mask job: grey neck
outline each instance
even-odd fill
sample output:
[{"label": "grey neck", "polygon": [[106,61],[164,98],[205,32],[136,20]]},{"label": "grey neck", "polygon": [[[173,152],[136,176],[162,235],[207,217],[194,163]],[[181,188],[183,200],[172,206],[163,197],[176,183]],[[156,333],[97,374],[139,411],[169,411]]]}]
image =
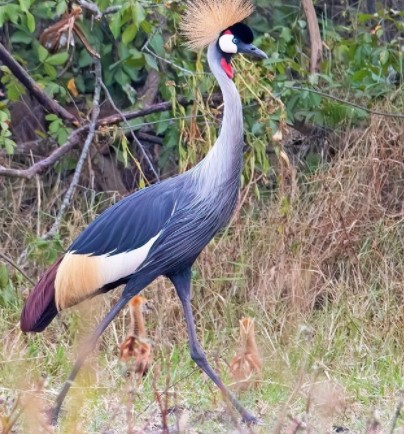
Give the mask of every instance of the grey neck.
[{"label": "grey neck", "polygon": [[221,66],[221,55],[215,42],[209,45],[208,52],[208,62],[211,70],[218,82],[223,95],[224,105],[224,113],[219,137],[204,159],[195,167],[199,173],[199,178],[202,184],[200,186],[206,193],[211,194],[213,189],[234,179],[238,183],[242,167],[243,157],[243,120],[242,107],[240,97],[236,87],[232,79],[228,78]]}]

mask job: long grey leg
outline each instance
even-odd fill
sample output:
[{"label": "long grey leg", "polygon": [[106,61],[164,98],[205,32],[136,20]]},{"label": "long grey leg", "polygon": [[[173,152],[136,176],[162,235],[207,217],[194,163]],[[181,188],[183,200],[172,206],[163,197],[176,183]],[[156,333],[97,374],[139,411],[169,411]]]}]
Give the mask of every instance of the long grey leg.
[{"label": "long grey leg", "polygon": [[247,411],[230,391],[226,387],[220,378],[209,364],[204,353],[197,336],[194,317],[192,312],[191,299],[191,269],[187,268],[181,272],[174,275],[168,276],[174,285],[182,304],[189,338],[190,353],[192,358],[199,367],[199,368],[203,370],[219,388],[224,396],[228,399],[237,411],[241,414],[242,420],[248,424],[256,423],[257,419],[248,411]]}]

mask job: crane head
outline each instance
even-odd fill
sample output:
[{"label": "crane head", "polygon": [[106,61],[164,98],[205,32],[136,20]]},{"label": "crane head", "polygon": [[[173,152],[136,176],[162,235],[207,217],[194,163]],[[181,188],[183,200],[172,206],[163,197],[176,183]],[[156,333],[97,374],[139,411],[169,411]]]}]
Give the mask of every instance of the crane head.
[{"label": "crane head", "polygon": [[226,74],[229,78],[233,78],[233,70],[231,64],[232,55],[239,53],[249,55],[257,58],[264,59],[268,56],[261,50],[252,44],[253,40],[253,33],[249,26],[240,22],[231,26],[222,32],[218,39],[217,44],[218,48],[222,55],[221,61],[221,65]]},{"label": "crane head", "polygon": [[246,25],[241,22],[254,11],[253,0],[190,0],[187,4],[187,8],[180,24],[181,31],[183,35],[187,40],[187,44],[190,49],[197,50],[216,42],[221,56],[220,62],[223,69],[229,78],[233,78],[233,70],[230,62],[233,54],[240,53],[247,54],[259,58],[267,58],[266,54],[253,45],[252,46],[253,36],[252,30]]}]

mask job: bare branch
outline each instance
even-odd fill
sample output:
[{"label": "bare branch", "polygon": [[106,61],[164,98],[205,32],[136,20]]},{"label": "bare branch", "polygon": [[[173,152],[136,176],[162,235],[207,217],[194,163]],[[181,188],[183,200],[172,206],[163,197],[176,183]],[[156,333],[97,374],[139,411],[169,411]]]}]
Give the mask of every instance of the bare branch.
[{"label": "bare branch", "polygon": [[95,14],[95,18],[96,20],[100,20],[102,18],[103,14],[100,10],[97,5],[89,1],[85,0],[77,0],[77,3],[84,9],[86,9],[90,11]]},{"label": "bare branch", "polygon": [[302,4],[306,15],[310,39],[310,73],[313,74],[317,72],[319,66],[319,62],[322,56],[322,41],[318,22],[316,14],[312,0],[302,0]]},{"label": "bare branch", "polygon": [[[79,128],[72,133],[65,144],[55,150],[47,157],[37,162],[27,169],[11,169],[0,165],[0,176],[15,177],[29,179],[42,172],[56,163],[61,158],[69,152],[81,142],[82,136],[89,130],[89,123]],[[124,112],[99,119],[96,123],[97,127],[106,125],[110,125],[118,123],[122,121],[124,116],[128,120],[144,116],[150,114],[169,110],[173,107],[171,102],[165,102],[152,105],[148,108],[126,112]],[[178,102],[183,105],[187,105],[191,103],[183,97],[179,97]]]},{"label": "bare branch", "polygon": [[87,0],[77,0],[77,3],[84,9],[91,11],[95,16],[94,18],[99,21],[105,15],[111,14],[116,12],[120,10],[122,7],[121,5],[110,6],[104,10],[104,12],[101,11],[96,4],[91,2]]},{"label": "bare branch", "polygon": [[[98,121],[98,125],[110,125],[140,117],[155,113],[171,110],[172,106],[172,102],[161,102],[159,103],[153,104],[146,108],[141,109],[132,111],[124,112],[118,111],[118,113],[103,118]],[[185,107],[193,102],[188,100],[184,97],[181,96],[177,98],[177,102]]]},{"label": "bare branch", "polygon": [[95,61],[95,74],[96,76],[94,93],[91,120],[88,129],[88,134],[86,139],[78,162],[70,185],[66,193],[57,216],[51,228],[42,238],[47,239],[52,237],[58,230],[63,216],[70,203],[74,191],[79,181],[84,162],[87,156],[96,131],[96,126],[100,111],[99,105],[102,79],[101,63],[98,58]]},{"label": "bare branch", "polygon": [[74,125],[79,125],[78,119],[64,108],[55,100],[48,97],[38,85],[16,60],[11,55],[4,46],[0,42],[0,61],[8,67],[15,76],[38,101],[45,109],[52,113],[56,114],[63,119]]},{"label": "bare branch", "polygon": [[87,125],[74,131],[69,137],[66,143],[60,147],[56,149],[47,157],[41,160],[34,164],[28,169],[13,169],[4,167],[0,165],[0,176],[16,177],[20,178],[31,179],[31,178],[47,169],[49,167],[54,165],[57,161],[71,150],[80,143],[81,139],[81,135],[88,129],[88,125]]},{"label": "bare branch", "polygon": [[163,139],[160,137],[140,131],[139,130],[136,134],[139,139],[143,140],[160,145],[161,147],[163,144]]}]

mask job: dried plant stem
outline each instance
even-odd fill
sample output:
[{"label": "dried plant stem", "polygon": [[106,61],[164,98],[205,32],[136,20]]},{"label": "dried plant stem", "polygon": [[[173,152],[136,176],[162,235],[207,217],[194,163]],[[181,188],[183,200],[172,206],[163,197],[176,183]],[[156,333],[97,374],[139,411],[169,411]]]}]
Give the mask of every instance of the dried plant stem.
[{"label": "dried plant stem", "polygon": [[159,176],[153,164],[143,146],[134,133],[129,123],[128,124],[128,119],[123,112],[118,109],[113,99],[104,83],[101,80],[101,85],[106,95],[115,111],[121,116],[124,123],[130,130],[130,133],[134,141],[140,149],[143,156],[147,162],[157,181],[159,182],[160,180]]}]

